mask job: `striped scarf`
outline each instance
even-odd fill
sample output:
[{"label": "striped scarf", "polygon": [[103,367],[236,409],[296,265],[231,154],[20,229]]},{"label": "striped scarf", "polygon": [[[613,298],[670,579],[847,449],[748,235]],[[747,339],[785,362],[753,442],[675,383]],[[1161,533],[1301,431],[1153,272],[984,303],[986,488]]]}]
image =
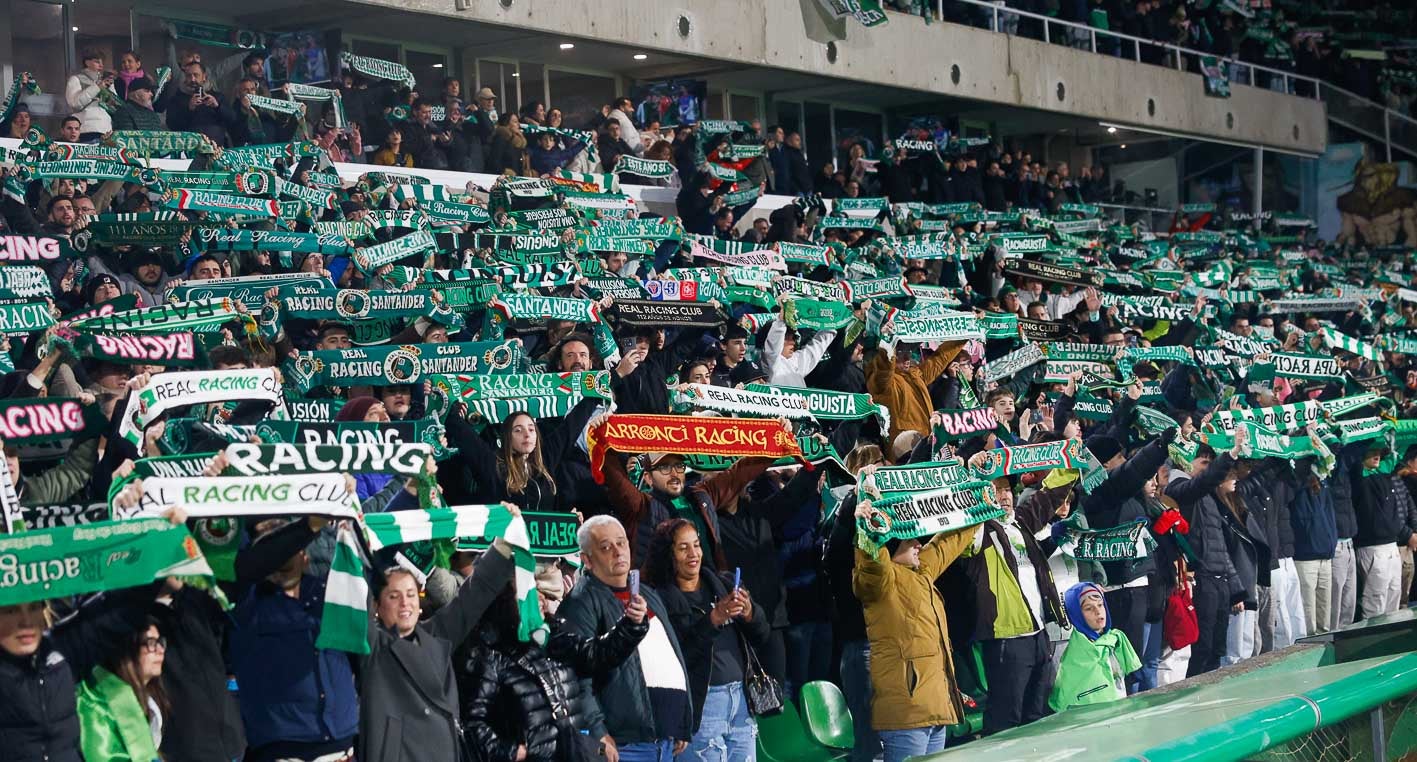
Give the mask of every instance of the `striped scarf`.
[{"label": "striped scarf", "polygon": [[516,567],[514,578],[520,616],[519,638],[526,642],[544,628],[535,583],[535,560],[530,550],[530,542],[525,519],[519,515],[514,515],[502,504],[457,506],[443,509],[415,510],[365,515],[365,527],[370,548],[376,551],[385,547],[416,542],[470,538],[501,538],[513,547],[513,557]]}]

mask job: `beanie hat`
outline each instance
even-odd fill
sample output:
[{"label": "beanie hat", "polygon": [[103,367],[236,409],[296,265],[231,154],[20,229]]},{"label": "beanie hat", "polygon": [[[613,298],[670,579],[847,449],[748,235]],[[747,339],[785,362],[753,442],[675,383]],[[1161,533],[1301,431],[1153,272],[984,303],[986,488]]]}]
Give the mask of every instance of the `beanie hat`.
[{"label": "beanie hat", "polygon": [[350,400],[338,411],[335,421],[362,422],[371,406],[379,402],[374,396],[360,396]]},{"label": "beanie hat", "polygon": [[1104,464],[1123,452],[1123,444],[1114,437],[1102,435],[1089,438],[1085,443],[1086,447],[1097,458],[1100,463]]}]

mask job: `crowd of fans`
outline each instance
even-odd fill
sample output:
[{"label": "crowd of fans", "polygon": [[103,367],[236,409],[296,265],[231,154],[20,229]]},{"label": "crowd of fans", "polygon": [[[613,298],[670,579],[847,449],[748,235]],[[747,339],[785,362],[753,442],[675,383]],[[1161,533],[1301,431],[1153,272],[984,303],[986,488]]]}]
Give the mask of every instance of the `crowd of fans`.
[{"label": "crowd of fans", "polygon": [[[1246,63],[1330,82],[1411,117],[1417,90],[1417,73],[1407,40],[1401,31],[1413,29],[1412,9],[1400,4],[1354,0],[1335,3],[1254,2],[1211,2],[1207,0],[1010,0],[997,6],[948,0],[882,0],[886,8],[934,19],[941,12],[945,21],[1044,40],[1042,20],[1008,13],[1010,8],[1086,28],[1053,26],[1046,37],[1053,43],[1091,49],[1093,30],[1117,33],[1152,42],[1148,44],[1097,34],[1097,52],[1176,68],[1175,53],[1160,46],[1167,44],[1235,61],[1230,80],[1284,91],[1286,84],[1266,71],[1250,71]],[[1292,81],[1287,86],[1289,92],[1314,97],[1312,84]],[[1201,62],[1185,54],[1179,65],[1198,72]]]},{"label": "crowd of fans", "polygon": [[[1327,246],[1285,214],[1242,221],[1200,208],[1169,238],[1110,223],[1093,203],[1109,197],[1102,168],[1045,167],[1026,153],[905,143],[875,163],[850,150],[842,174],[810,171],[798,134],[736,122],[661,130],[633,121],[626,98],[607,105],[584,137],[539,103],[505,114],[487,87],[465,105],[456,79],[434,97],[346,74],[347,129],[252,108],[261,56],[246,56],[232,96],[213,88],[205,64],[188,54],[180,84],[159,88],[131,53],[112,77],[92,52],[65,92],[75,114],[52,140],[14,111],[1,206],[9,260],[0,269],[10,369],[0,380],[6,406],[70,399],[95,417],[61,447],[5,415],[5,457],[14,496],[0,490],[18,557],[55,525],[88,526],[159,513],[203,540],[225,534],[238,548],[214,573],[67,597],[17,594],[13,557],[0,575],[0,743],[9,760],[657,760],[755,759],[757,713],[819,679],[840,684],[856,724],[853,759],[894,762],[935,749],[978,711],[985,735],[1206,672],[1408,603],[1417,538],[1412,408],[1417,383],[1407,251]],[[232,446],[272,440],[284,424],[403,435],[429,427],[438,461],[415,476],[351,467],[344,485],[361,518],[311,515],[296,501],[189,518],[190,506],[148,505],[152,480],[190,459],[203,479],[237,478]],[[491,506],[516,519],[575,514],[575,548],[518,567],[525,543],[508,533],[478,547],[410,542],[374,550],[358,593],[339,586],[346,537],[378,514],[429,515],[433,506]],[[681,422],[774,419],[793,456],[755,442],[730,455],[682,438],[679,449],[639,447],[611,434],[620,424],[648,440]],[[235,379],[266,368],[281,371],[280,397],[192,403],[151,393],[172,372]],[[197,135],[191,172],[111,178],[112,165],[137,169],[116,131],[158,131]],[[901,501],[939,499],[931,479],[974,502],[937,513],[945,531],[891,535]],[[615,188],[618,179],[678,187],[678,217],[651,216]],[[368,608],[359,656],[328,645],[330,604]],[[444,188],[400,172],[414,167],[502,174],[493,187]],[[796,198],[748,226],[742,221],[764,189]],[[620,168],[622,155],[670,163],[673,176],[646,178]],[[381,168],[345,182],[331,165],[370,154]],[[527,638],[529,583],[549,631]],[[545,394],[491,395],[497,373]],[[1103,554],[1083,549],[1117,531],[1135,533]],[[47,320],[16,330],[24,305],[39,305]],[[139,354],[120,349],[131,337],[158,337]]]}]

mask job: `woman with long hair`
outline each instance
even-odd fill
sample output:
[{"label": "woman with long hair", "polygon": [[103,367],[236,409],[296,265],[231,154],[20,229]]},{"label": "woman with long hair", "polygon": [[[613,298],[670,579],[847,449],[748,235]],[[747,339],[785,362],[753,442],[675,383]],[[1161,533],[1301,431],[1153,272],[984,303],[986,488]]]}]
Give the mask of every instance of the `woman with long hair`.
[{"label": "woman with long hair", "polygon": [[594,399],[587,399],[578,404],[549,435],[543,438],[538,421],[527,412],[514,412],[500,424],[500,447],[494,448],[475,431],[467,419],[468,409],[464,403],[457,404],[447,422],[448,439],[459,449],[458,459],[471,473],[476,484],[468,497],[477,502],[510,502],[525,511],[548,512],[557,510],[557,486],[546,464],[557,462],[573,437],[577,436],[595,409]]},{"label": "woman with long hair", "polygon": [[376,165],[387,166],[395,166],[409,168],[413,166],[413,156],[404,149],[402,129],[394,127],[387,134],[380,149],[373,154],[372,163]]},{"label": "woman with long hair", "polygon": [[89,760],[148,762],[159,758],[157,749],[161,744],[164,719],[171,708],[161,682],[167,640],[160,630],[156,619],[149,617],[145,627],[131,634],[124,645],[101,666],[96,667],[77,689],[77,707],[83,756]]},{"label": "woman with long hair", "polygon": [[752,762],[756,757],[756,723],[748,708],[743,685],[749,673],[750,646],[765,647],[771,631],[765,613],[757,609],[744,587],[726,583],[703,566],[703,554],[698,533],[692,522],[682,519],[672,519],[659,524],[651,541],[644,571],[646,582],[660,593],[684,655],[695,716],[695,734],[680,760]]},{"label": "woman with long hair", "polygon": [[522,641],[518,636],[520,620],[515,587],[509,583],[484,614],[479,632],[459,679],[467,745],[480,751],[478,759],[488,762],[591,762],[601,755],[600,740],[586,733],[602,719],[583,675],[605,674],[633,654],[649,629],[644,606],[627,608],[625,616],[604,637],[584,639],[564,630],[554,634],[545,650],[533,640]]}]

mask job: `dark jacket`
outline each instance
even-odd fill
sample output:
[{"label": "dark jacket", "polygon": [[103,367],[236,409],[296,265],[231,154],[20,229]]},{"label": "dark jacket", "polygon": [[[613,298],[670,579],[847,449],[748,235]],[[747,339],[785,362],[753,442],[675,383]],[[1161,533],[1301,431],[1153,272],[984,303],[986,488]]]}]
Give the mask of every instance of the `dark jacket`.
[{"label": "dark jacket", "polygon": [[237,584],[249,590],[233,611],[236,627],[230,639],[230,659],[240,687],[240,708],[252,750],[275,743],[298,744],[322,748],[352,744],[359,727],[359,707],[350,656],[342,652],[315,648],[325,597],[325,579],[307,574],[302,579],[298,598],[292,598],[263,579],[316,538],[306,520],[298,520],[239,552],[236,561]]},{"label": "dark jacket", "polygon": [[8,762],[83,762],[79,745],[80,732],[76,709],[76,685],[108,655],[111,647],[125,642],[129,634],[144,624],[148,606],[157,590],[157,584],[105,595],[44,635],[36,654],[21,659],[0,650],[0,755]]},{"label": "dark jacket", "polygon": [[[1138,496],[1145,482],[1156,474],[1157,470],[1167,457],[1167,449],[1159,439],[1150,442],[1124,463],[1111,471],[1106,478],[1081,504],[1090,526],[1101,530],[1131,523],[1139,519],[1150,521],[1146,508]],[[1101,563],[1109,585],[1120,585],[1146,575],[1154,569],[1154,560],[1149,556],[1143,559]]]},{"label": "dark jacket", "polygon": [[[813,188],[812,173],[804,151],[784,144],[783,149],[787,161],[790,186],[778,191],[784,195],[797,195],[811,193]],[[779,185],[782,186],[782,179],[779,175]]]},{"label": "dark jacket", "polygon": [[1404,533],[1403,520],[1411,509],[1411,500],[1404,485],[1400,488],[1395,485],[1403,484],[1400,477],[1379,473],[1363,477],[1361,465],[1351,472],[1355,513],[1358,523],[1358,532],[1354,539],[1354,547],[1363,547],[1396,544],[1400,535]]},{"label": "dark jacket", "polygon": [[1189,530],[1185,537],[1195,556],[1195,572],[1199,575],[1222,578],[1231,594],[1234,604],[1244,592],[1227,543],[1227,520],[1228,509],[1219,502],[1214,491],[1226,477],[1234,462],[1227,451],[1217,456],[1205,470],[1193,478],[1176,468],[1171,469],[1165,494],[1176,502],[1178,509],[1189,525]]},{"label": "dark jacket", "polygon": [[[1233,565],[1237,573],[1241,595],[1240,600],[1248,610],[1258,610],[1258,586],[1269,587],[1270,551],[1265,542],[1263,530],[1253,515],[1247,512],[1242,522],[1227,507],[1224,511],[1227,532],[1226,541]],[[1232,604],[1237,599],[1232,596]]]},{"label": "dark jacket", "polygon": [[1294,560],[1307,561],[1332,559],[1335,553],[1338,537],[1336,528],[1332,492],[1328,486],[1321,484],[1317,492],[1312,491],[1306,486],[1300,488],[1291,507],[1290,516],[1294,538]]},{"label": "dark jacket", "polygon": [[214,107],[205,105],[189,109],[192,93],[182,89],[167,106],[167,128],[173,131],[190,132],[198,132],[210,137],[218,146],[229,146],[228,129],[234,119],[234,115],[222,94],[214,89],[207,89],[205,93],[213,97],[218,105]]},{"label": "dark jacket", "polygon": [[[649,545],[655,529],[661,522],[675,517],[669,496],[656,492],[643,492],[630,480],[624,464],[618,456],[607,457],[604,467],[606,490],[615,509],[616,518],[624,525],[632,552],[632,568],[638,568],[647,557]],[[772,463],[772,459],[764,457],[742,458],[726,471],[713,474],[694,485],[684,489],[684,494],[696,509],[709,535],[705,544],[705,565],[715,569],[728,568],[721,537],[717,507],[737,498],[748,484],[764,472]]]},{"label": "dark jacket", "polygon": [[854,515],[857,504],[857,497],[854,486],[837,507],[836,515],[824,554],[824,567],[833,609],[833,631],[841,642],[862,641],[867,639],[863,607],[852,588],[852,577],[855,565],[855,524]]},{"label": "dark jacket", "polygon": [[779,145],[766,152],[772,169],[773,177],[772,192],[781,195],[795,195],[791,192],[792,184],[791,171],[784,145]]},{"label": "dark jacket", "polygon": [[[1012,594],[1020,600],[1025,600],[1018,580],[1019,568],[1013,553],[998,550],[1011,544],[1004,526],[998,519],[984,522],[974,545],[969,546],[960,560],[962,570],[970,582],[975,615],[972,637],[980,641],[1026,634],[1022,632],[1002,634],[997,632],[1000,615],[998,596],[1007,592],[1000,589],[1000,585],[1013,584]],[[1034,621],[1028,631],[1040,629],[1049,621],[1060,624],[1067,622],[1047,559],[1054,548],[1044,548],[1034,536],[1046,526],[1071,492],[1072,484],[1037,491],[1016,507],[1014,521],[1022,535],[1025,547],[1042,600],[1044,621]],[[1006,564],[1013,579],[1005,580],[991,564],[988,555],[992,549]]]},{"label": "dark jacket", "polygon": [[[669,728],[659,727],[638,651],[627,657],[622,664],[606,672],[586,678],[604,715],[604,730],[622,747],[629,744],[654,742],[672,738],[686,740],[692,736],[692,707],[685,701],[683,716]],[[582,575],[558,611],[564,622],[563,633],[583,639],[598,637],[612,630],[623,617],[624,607],[611,588],[590,573]],[[687,673],[683,654],[661,598],[652,588],[642,585],[640,589],[651,615],[659,618],[682,669]],[[552,654],[561,653],[553,637]]]},{"label": "dark jacket", "polygon": [[[686,595],[672,584],[658,588],[684,655],[693,715],[693,728],[697,733],[702,716],[704,702],[710,685],[715,643],[720,631],[710,620],[708,610],[691,603]],[[746,638],[753,647],[760,649],[766,646],[771,631],[764,609],[754,603],[751,621],[735,620],[726,625],[736,628],[740,635],[739,648],[742,653],[742,638]],[[716,601],[727,593],[727,586],[711,571],[701,566],[700,585]],[[743,653],[744,664],[748,660]]]},{"label": "dark jacket", "polygon": [[112,115],[113,130],[160,131],[164,129],[162,115],[151,108],[144,108],[130,101],[125,101]]},{"label": "dark jacket", "polygon": [[819,474],[802,469],[783,489],[764,499],[750,500],[746,495],[737,499],[737,508],[732,513],[724,509],[734,501],[717,504],[719,529],[726,563],[722,571],[737,568],[742,569],[742,585],[752,592],[755,600],[765,613],[765,618],[772,627],[785,627],[789,625],[783,571],[778,561],[779,542],[775,538],[781,536],[783,527],[815,492]]},{"label": "dark jacket", "polygon": [[[470,502],[484,503],[511,502],[524,511],[551,512],[558,510],[558,486],[545,477],[533,476],[521,493],[509,493],[506,484],[506,469],[499,453],[481,437],[463,417],[455,412],[446,418],[446,431],[450,443],[459,449],[457,459],[471,472],[475,485],[461,485],[468,489]],[[549,467],[561,462],[596,409],[595,400],[584,400],[571,410],[562,426],[549,426],[543,421],[541,446],[543,462]]]},{"label": "dark jacket", "polygon": [[[580,675],[608,674],[632,654],[648,630],[648,620],[637,624],[624,617],[613,627],[596,638],[576,637],[559,626],[549,645],[555,656],[533,643],[503,642],[490,627],[468,657],[462,694],[467,740],[485,762],[514,762],[519,743],[527,747],[527,759],[534,762],[560,759],[556,716],[563,712],[575,731],[585,731],[598,741],[605,733],[602,710]],[[548,696],[548,689],[556,693],[554,708]]]},{"label": "dark jacket", "polygon": [[172,706],[165,720],[160,752],[166,762],[203,762],[207,760],[240,758],[246,747],[244,733],[236,700],[228,689],[223,643],[230,626],[230,619],[217,601],[205,592],[188,585],[172,596],[170,604],[153,607],[153,615],[160,621],[160,630],[168,640],[164,663],[163,684]]},{"label": "dark jacket", "polygon": [[513,568],[509,546],[497,542],[475,562],[474,574],[460,587],[456,599],[416,626],[409,639],[371,619],[369,634],[371,652],[362,665],[359,759],[363,762],[411,762],[424,759],[457,760],[460,746],[458,691],[452,664],[452,651],[472,632],[485,611],[512,578]]},{"label": "dark jacket", "polygon": [[1269,560],[1269,570],[1277,569],[1282,547],[1279,529],[1282,523],[1288,532],[1289,516],[1288,506],[1276,498],[1275,490],[1284,491],[1277,483],[1272,481],[1277,475],[1262,463],[1236,485],[1237,492],[1244,500],[1248,512],[1258,523],[1263,532],[1263,538],[1270,551]]},{"label": "dark jacket", "polygon": [[1358,533],[1358,522],[1354,504],[1353,471],[1361,472],[1361,461],[1368,447],[1368,442],[1357,442],[1344,447],[1337,453],[1334,469],[1327,480],[1332,493],[1337,534],[1340,539],[1354,539]]}]

